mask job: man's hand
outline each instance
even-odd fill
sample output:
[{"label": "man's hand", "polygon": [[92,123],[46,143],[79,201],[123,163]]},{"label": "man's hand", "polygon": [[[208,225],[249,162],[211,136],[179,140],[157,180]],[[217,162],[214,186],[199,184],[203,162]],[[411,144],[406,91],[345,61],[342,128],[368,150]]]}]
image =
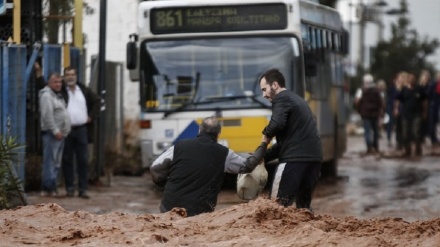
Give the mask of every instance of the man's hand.
[{"label": "man's hand", "polygon": [[41,77],[42,75],[42,70],[40,64],[37,62],[35,62],[34,65],[35,74],[37,78]]},{"label": "man's hand", "polygon": [[60,132],[58,132],[55,134],[55,138],[58,140],[62,140],[64,137],[62,133]]},{"label": "man's hand", "polygon": [[268,144],[271,142],[272,138],[270,138],[265,135],[263,135],[262,140],[262,142],[264,142]]}]

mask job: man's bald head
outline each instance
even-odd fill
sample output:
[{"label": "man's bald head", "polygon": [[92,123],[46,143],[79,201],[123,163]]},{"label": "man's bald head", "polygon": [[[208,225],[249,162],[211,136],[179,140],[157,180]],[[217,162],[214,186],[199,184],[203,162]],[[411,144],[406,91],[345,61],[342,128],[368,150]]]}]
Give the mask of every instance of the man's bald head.
[{"label": "man's bald head", "polygon": [[221,125],[217,118],[213,117],[208,117],[203,120],[201,125],[200,128],[200,133],[207,133],[212,135],[217,136],[220,134],[221,130]]}]

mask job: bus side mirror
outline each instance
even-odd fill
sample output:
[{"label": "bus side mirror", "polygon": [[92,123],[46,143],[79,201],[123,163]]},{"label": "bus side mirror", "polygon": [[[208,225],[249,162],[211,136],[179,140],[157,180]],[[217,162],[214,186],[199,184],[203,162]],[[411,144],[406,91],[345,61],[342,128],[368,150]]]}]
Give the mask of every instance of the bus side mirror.
[{"label": "bus side mirror", "polygon": [[344,30],[342,34],[341,50],[344,55],[346,55],[350,52],[349,51],[350,46],[349,48],[350,37],[348,31]]},{"label": "bus side mirror", "polygon": [[126,66],[128,70],[131,70],[136,69],[137,65],[137,54],[136,43],[132,41],[131,41],[127,43],[126,50]]},{"label": "bus side mirror", "polygon": [[308,77],[313,77],[317,76],[317,60],[315,54],[310,52],[305,52],[304,55],[305,72],[305,76]]},{"label": "bus side mirror", "polygon": [[136,34],[132,34],[129,36],[131,40],[127,43],[126,48],[126,66],[128,70],[133,70],[137,68],[137,46],[136,48],[137,40],[137,36]]}]

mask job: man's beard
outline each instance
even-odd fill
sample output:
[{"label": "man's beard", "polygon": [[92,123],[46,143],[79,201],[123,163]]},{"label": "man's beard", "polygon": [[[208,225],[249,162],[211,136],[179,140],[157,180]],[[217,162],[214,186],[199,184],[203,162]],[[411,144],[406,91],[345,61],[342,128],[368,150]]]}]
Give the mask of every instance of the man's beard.
[{"label": "man's beard", "polygon": [[75,80],[69,80],[71,81],[66,81],[66,84],[69,86],[74,86],[76,84]]},{"label": "man's beard", "polygon": [[275,89],[271,87],[270,90],[270,97],[271,101],[272,101],[276,94],[276,90]]}]

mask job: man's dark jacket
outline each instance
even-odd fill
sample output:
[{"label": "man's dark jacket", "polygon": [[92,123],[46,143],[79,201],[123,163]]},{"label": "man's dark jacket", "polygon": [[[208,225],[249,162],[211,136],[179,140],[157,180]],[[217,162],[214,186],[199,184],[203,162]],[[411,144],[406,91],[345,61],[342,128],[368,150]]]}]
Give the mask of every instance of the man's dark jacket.
[{"label": "man's dark jacket", "polygon": [[382,115],[383,111],[385,108],[384,104],[384,100],[378,88],[376,87],[369,87],[371,88],[366,88],[362,90],[362,95],[359,101],[358,106],[358,111],[362,118],[378,118]]},{"label": "man's dark jacket", "polygon": [[174,156],[165,188],[162,201],[162,205],[165,209],[170,210],[174,207],[181,207],[186,209],[188,217],[202,213],[214,211],[217,201],[217,196],[220,191],[224,176],[225,162],[229,149],[217,143],[216,137],[209,134],[199,134],[198,138],[182,140],[176,143],[174,147]]},{"label": "man's dark jacket", "polygon": [[269,137],[276,137],[277,143],[267,150],[265,158],[265,162],[278,158],[280,163],[289,162],[322,162],[322,146],[315,119],[306,101],[302,98],[293,92],[288,90],[284,90],[277,94],[272,101],[272,116],[269,123],[263,131],[263,134]]},{"label": "man's dark jacket", "polygon": [[[91,121],[87,124],[88,138],[89,143],[93,143],[94,139],[94,124],[95,120],[99,117],[100,105],[100,97],[94,92],[83,84],[77,81],[77,85],[81,90],[85,97],[88,116],[90,117]],[[62,88],[61,93],[66,103],[67,105],[69,101],[69,95],[67,89],[67,85],[66,85],[63,80],[63,84]]]}]

